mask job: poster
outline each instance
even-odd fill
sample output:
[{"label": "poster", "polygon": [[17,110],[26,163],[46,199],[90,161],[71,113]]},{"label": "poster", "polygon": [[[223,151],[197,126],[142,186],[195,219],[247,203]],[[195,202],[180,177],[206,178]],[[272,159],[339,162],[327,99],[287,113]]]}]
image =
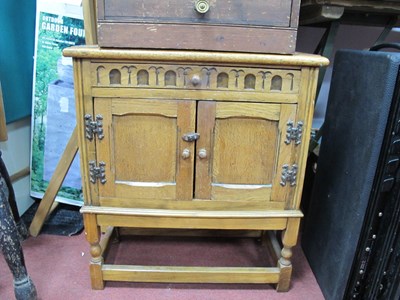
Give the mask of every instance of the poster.
[{"label": "poster", "polygon": [[[72,59],[63,57],[62,50],[67,47],[84,44],[85,37],[82,8],[79,1],[61,1],[37,0],[33,85],[31,160],[31,197],[42,198],[73,131],[76,125]],[[76,155],[55,201],[75,205],[83,205],[81,179],[79,165],[79,155]]]}]

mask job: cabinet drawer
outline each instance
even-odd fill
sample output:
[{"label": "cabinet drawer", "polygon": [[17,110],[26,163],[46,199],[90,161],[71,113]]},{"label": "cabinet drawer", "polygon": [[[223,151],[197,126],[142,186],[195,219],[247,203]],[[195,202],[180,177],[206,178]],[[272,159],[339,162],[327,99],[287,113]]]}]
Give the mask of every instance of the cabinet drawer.
[{"label": "cabinet drawer", "polygon": [[204,14],[198,13],[195,9],[195,1],[181,0],[170,1],[148,0],[137,1],[117,0],[104,0],[104,20],[108,20],[124,22],[174,23],[206,23],[211,24],[244,25],[281,26],[290,27],[291,8],[292,0],[251,1],[233,0],[226,0],[210,1],[210,6],[209,11]]},{"label": "cabinet drawer", "polygon": [[299,0],[270,0],[266,1],[214,0],[206,1],[209,5],[208,12],[200,13],[195,9],[197,1],[180,0],[170,1],[158,1],[153,0],[139,1],[115,0],[98,0],[98,42],[100,46],[107,47],[193,49],[256,52],[287,53],[294,52],[298,20]]}]

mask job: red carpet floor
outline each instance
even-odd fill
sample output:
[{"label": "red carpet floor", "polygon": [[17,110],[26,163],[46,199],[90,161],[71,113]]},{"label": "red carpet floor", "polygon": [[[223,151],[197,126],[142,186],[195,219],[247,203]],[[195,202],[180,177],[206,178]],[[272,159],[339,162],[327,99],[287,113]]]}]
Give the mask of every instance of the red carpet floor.
[{"label": "red carpet floor", "polygon": [[[172,284],[108,282],[104,290],[98,291],[92,290],[90,286],[88,244],[84,238],[84,234],[71,237],[42,234],[35,238],[31,237],[22,243],[28,271],[36,286],[40,300],[121,299],[138,299],[142,300],[151,299],[188,299],[192,300],[201,299],[225,299],[234,300],[269,299],[318,300],[324,298],[300,247],[295,247],[293,253],[293,272],[291,288],[288,293],[277,293],[272,285],[180,284]],[[178,243],[176,239],[164,237],[160,238],[137,237],[125,238],[118,244],[113,245],[108,255],[108,259],[118,263],[161,264],[210,265],[217,263],[221,266],[255,266],[267,264],[268,260],[264,252],[259,250],[258,243],[253,239],[180,238]],[[12,277],[2,255],[0,261],[0,300],[13,300]]]}]

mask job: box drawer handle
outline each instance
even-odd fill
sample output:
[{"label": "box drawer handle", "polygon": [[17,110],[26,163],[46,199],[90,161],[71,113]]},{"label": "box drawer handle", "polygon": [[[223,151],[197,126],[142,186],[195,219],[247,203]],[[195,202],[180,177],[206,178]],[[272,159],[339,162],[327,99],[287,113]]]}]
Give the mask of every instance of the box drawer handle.
[{"label": "box drawer handle", "polygon": [[209,2],[208,0],[197,0],[195,3],[195,9],[198,13],[203,14],[207,13],[210,7]]}]

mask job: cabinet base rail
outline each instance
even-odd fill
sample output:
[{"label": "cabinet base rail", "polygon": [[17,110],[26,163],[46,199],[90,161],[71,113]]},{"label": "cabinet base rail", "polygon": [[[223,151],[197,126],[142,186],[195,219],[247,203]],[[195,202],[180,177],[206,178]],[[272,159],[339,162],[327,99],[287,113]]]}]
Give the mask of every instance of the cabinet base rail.
[{"label": "cabinet base rail", "polygon": [[[292,247],[296,245],[300,221],[302,215],[301,211],[285,211],[253,212],[252,216],[245,212],[224,212],[224,217],[218,218],[218,212],[203,212],[163,211],[165,212],[142,209],[133,209],[113,214],[113,208],[86,207],[82,209],[84,216],[86,238],[90,245],[91,260],[90,265],[91,280],[93,289],[104,289],[104,281],[154,282],[161,283],[233,283],[256,284],[276,284],[276,290],[280,292],[289,291],[292,268],[291,258],[292,254]],[[229,220],[225,229],[236,229],[233,221],[242,219],[248,222],[253,219],[261,224],[256,228],[261,230],[261,237],[262,243],[269,251],[272,258],[277,261],[276,267],[204,267],[182,266],[152,266],[105,264],[104,259],[107,253],[107,249],[114,232],[118,234],[113,227],[125,226],[134,228],[137,223],[145,228],[156,227],[155,224],[169,225],[173,228],[182,228],[179,219],[188,220],[195,223],[198,229],[208,229],[200,220],[204,219],[215,219],[219,222],[225,219]],[[273,230],[282,230],[281,242],[279,242]],[[282,224],[276,228],[274,223],[270,223],[273,219],[283,220]],[[118,224],[118,220],[125,217],[133,218]],[[168,218],[167,224],[160,222],[160,218]],[[107,228],[106,232],[102,234],[100,228],[103,226]],[[248,231],[254,228],[240,228]],[[168,232],[169,227],[162,228]],[[146,220],[141,219],[146,216]]]},{"label": "cabinet base rail", "polygon": [[103,280],[110,281],[148,282],[181,283],[250,283],[258,284],[273,283],[279,283],[280,272],[280,268],[255,268],[233,267],[191,267],[169,266],[144,266],[122,265],[110,265],[106,264],[102,266]]}]

